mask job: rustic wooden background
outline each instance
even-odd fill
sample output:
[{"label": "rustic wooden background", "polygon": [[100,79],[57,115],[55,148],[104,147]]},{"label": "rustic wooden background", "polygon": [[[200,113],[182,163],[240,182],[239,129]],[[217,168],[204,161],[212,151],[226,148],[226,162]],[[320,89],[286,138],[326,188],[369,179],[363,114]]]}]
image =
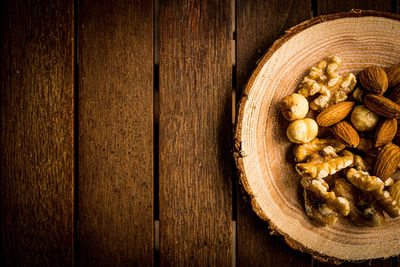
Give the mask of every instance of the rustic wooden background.
[{"label": "rustic wooden background", "polygon": [[[103,1],[9,0],[1,2],[0,121],[1,262],[9,266],[150,266],[328,266],[288,247],[280,237],[268,235],[268,225],[255,215],[239,185],[231,154],[236,102],[257,61],[274,41],[288,28],[317,15],[346,11],[355,8],[400,13],[400,0],[267,0],[175,1],[171,0],[129,1]],[[397,258],[362,263],[358,266],[400,266]]]}]

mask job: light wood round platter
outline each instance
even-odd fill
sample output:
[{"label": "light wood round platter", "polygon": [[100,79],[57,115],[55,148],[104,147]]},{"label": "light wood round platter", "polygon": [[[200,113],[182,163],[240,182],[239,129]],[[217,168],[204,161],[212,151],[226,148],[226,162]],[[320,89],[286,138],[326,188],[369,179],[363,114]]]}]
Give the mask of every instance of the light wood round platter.
[{"label": "light wood round platter", "polygon": [[400,219],[387,219],[386,225],[379,227],[357,227],[347,220],[340,219],[331,227],[319,227],[309,220],[304,211],[299,175],[295,172],[293,150],[294,146],[288,141],[285,133],[288,123],[280,113],[279,102],[283,97],[292,93],[311,66],[328,56],[335,55],[341,58],[343,63],[339,71],[343,73],[350,71],[356,73],[367,66],[374,65],[385,67],[400,63],[400,16],[382,12],[354,10],[350,12],[318,17],[293,27],[280,39],[276,41],[260,62],[247,84],[240,104],[235,135],[235,148],[234,155],[242,184],[251,198],[252,207],[259,217],[269,222],[271,228],[283,235],[287,243],[294,248],[312,254],[315,259],[334,262],[347,261],[358,261],[377,258],[385,258],[400,254]]}]

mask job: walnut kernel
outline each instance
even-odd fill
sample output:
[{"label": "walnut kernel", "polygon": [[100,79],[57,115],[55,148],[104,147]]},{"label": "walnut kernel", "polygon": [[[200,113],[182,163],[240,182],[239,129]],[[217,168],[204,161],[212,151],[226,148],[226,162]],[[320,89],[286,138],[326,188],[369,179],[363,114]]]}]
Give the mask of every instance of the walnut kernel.
[{"label": "walnut kernel", "polygon": [[347,171],[346,175],[347,179],[355,186],[360,189],[367,192],[382,192],[384,188],[384,183],[380,178],[375,176],[371,176],[368,172],[354,169],[355,168],[351,168]]},{"label": "walnut kernel", "polygon": [[330,146],[334,148],[335,152],[338,152],[343,150],[347,146],[340,141],[334,138],[320,139],[316,138],[309,142],[304,144],[298,145],[295,149],[294,153],[295,155],[295,159],[298,163],[303,161],[314,153],[320,151],[322,151],[326,146]]},{"label": "walnut kernel", "polygon": [[345,150],[343,152],[343,156],[338,157],[322,162],[323,163],[318,162],[314,162],[302,163],[296,164],[295,168],[298,173],[303,176],[305,175],[314,178],[324,178],[328,176],[328,175],[332,175],[339,171],[348,167],[353,164],[354,158],[354,154],[349,151]]},{"label": "walnut kernel", "polygon": [[299,90],[298,93],[306,97],[318,94],[320,95],[310,103],[310,108],[314,110],[321,110],[337,103],[345,101],[347,98],[347,94],[353,91],[356,84],[356,78],[353,73],[348,74],[344,77],[341,77],[338,73],[338,69],[341,64],[340,58],[333,56],[321,61],[311,68],[309,72],[298,86]]},{"label": "walnut kernel", "polygon": [[389,191],[395,201],[396,200],[400,205],[400,180],[397,181],[390,186],[388,191]]},{"label": "walnut kernel", "polygon": [[336,221],[338,216],[334,215],[325,215],[320,211],[319,206],[320,206],[319,202],[313,194],[312,192],[304,188],[303,194],[304,198],[304,204],[307,216],[311,219],[318,224],[322,226],[333,225]]},{"label": "walnut kernel", "polygon": [[348,200],[345,198],[336,196],[336,194],[332,191],[328,191],[329,187],[327,183],[321,179],[312,179],[312,180],[303,177],[302,182],[303,187],[313,192],[316,197],[323,203],[328,204],[323,208],[327,208],[332,211],[332,213],[324,212],[320,211],[326,215],[335,215],[335,213],[345,216],[350,212],[350,206]]},{"label": "walnut kernel", "polygon": [[359,189],[355,187],[344,178],[340,178],[335,180],[334,186],[332,190],[338,197],[342,197],[348,200],[350,207],[349,217],[352,222],[356,225],[361,226],[379,226],[385,224],[384,216],[381,209],[377,204],[376,201],[372,201],[363,194]]},{"label": "walnut kernel", "polygon": [[369,193],[392,218],[400,216],[400,208],[397,203],[397,202],[391,195],[390,191],[383,190],[385,185],[383,181],[379,178],[375,176],[371,176],[368,172],[358,171],[352,168],[347,171],[346,178],[356,187],[364,191]]}]

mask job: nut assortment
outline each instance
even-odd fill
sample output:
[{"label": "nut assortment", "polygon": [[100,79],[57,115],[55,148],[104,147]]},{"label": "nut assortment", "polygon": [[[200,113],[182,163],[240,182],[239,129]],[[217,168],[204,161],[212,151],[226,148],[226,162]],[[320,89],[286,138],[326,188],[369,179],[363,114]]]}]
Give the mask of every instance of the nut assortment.
[{"label": "nut assortment", "polygon": [[400,165],[400,131],[397,120],[400,119],[400,63],[386,70],[378,66],[370,66],[362,70],[358,75],[358,83],[356,76],[352,73],[341,76],[338,71],[341,64],[340,58],[331,56],[314,65],[300,83],[297,92],[282,99],[281,108],[284,118],[290,122],[286,132],[288,139],[297,144],[294,150],[296,164],[295,169],[301,177],[305,210],[308,217],[320,226],[333,225],[339,217],[347,218],[356,225],[371,227],[384,225],[386,215],[394,218],[400,216],[400,180],[395,180],[392,176]]}]

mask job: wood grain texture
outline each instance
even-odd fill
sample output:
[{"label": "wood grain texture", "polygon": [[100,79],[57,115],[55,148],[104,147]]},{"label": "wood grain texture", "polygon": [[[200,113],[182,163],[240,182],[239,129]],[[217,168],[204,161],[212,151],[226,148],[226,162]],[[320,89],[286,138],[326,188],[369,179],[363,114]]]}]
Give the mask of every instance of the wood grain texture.
[{"label": "wood grain texture", "polygon": [[0,83],[0,122],[1,230],[1,262],[7,266],[71,266],[73,261],[73,42],[73,3],[69,1],[2,1],[0,8],[1,12]]},{"label": "wood grain texture", "polygon": [[237,266],[311,266],[311,257],[307,254],[294,250],[288,246],[280,235],[269,230],[269,224],[258,217],[256,213],[252,209],[252,207],[245,192],[238,193],[237,215]]},{"label": "wood grain texture", "polygon": [[237,53],[236,57],[237,73],[237,97],[240,98],[243,89],[252,72],[255,68],[257,63],[276,39],[282,35],[284,31],[297,24],[311,18],[312,14],[311,6],[311,2],[306,0],[297,1],[293,0],[274,1],[274,0],[263,1],[259,0],[255,1],[238,0],[236,7],[236,39]]},{"label": "wood grain texture", "polygon": [[322,15],[334,13],[350,11],[352,9],[376,10],[381,11],[392,12],[392,0],[352,0],[346,1],[324,0],[317,0],[317,14]]},{"label": "wood grain texture", "polygon": [[161,263],[166,266],[229,266],[232,262],[232,219],[231,158],[230,150],[231,142],[231,100],[232,84],[231,57],[231,13],[229,1],[165,1],[160,2],[160,171],[160,255]]},{"label": "wood grain texture", "polygon": [[89,1],[81,0],[79,8],[79,165],[79,222],[80,262],[82,266],[91,265],[113,266],[138,265],[147,266],[153,263],[153,150],[153,12],[152,1]]},{"label": "wood grain texture", "polygon": [[[289,28],[311,17],[311,10],[310,1],[251,1],[238,0],[236,10],[237,22],[236,31],[237,53],[236,63],[237,69],[237,96],[241,97],[242,89],[245,85],[256,65],[256,63],[264,54],[272,43]],[[311,257],[307,255],[293,250],[278,237],[269,235],[268,224],[259,218],[252,209],[250,204],[242,199],[243,193],[239,190],[237,196],[237,266],[309,266],[311,262]]]},{"label": "wood grain texture", "polygon": [[[397,3],[395,6],[397,14],[400,14],[400,0],[397,0]],[[392,0],[395,1],[396,1],[396,0]]]}]

